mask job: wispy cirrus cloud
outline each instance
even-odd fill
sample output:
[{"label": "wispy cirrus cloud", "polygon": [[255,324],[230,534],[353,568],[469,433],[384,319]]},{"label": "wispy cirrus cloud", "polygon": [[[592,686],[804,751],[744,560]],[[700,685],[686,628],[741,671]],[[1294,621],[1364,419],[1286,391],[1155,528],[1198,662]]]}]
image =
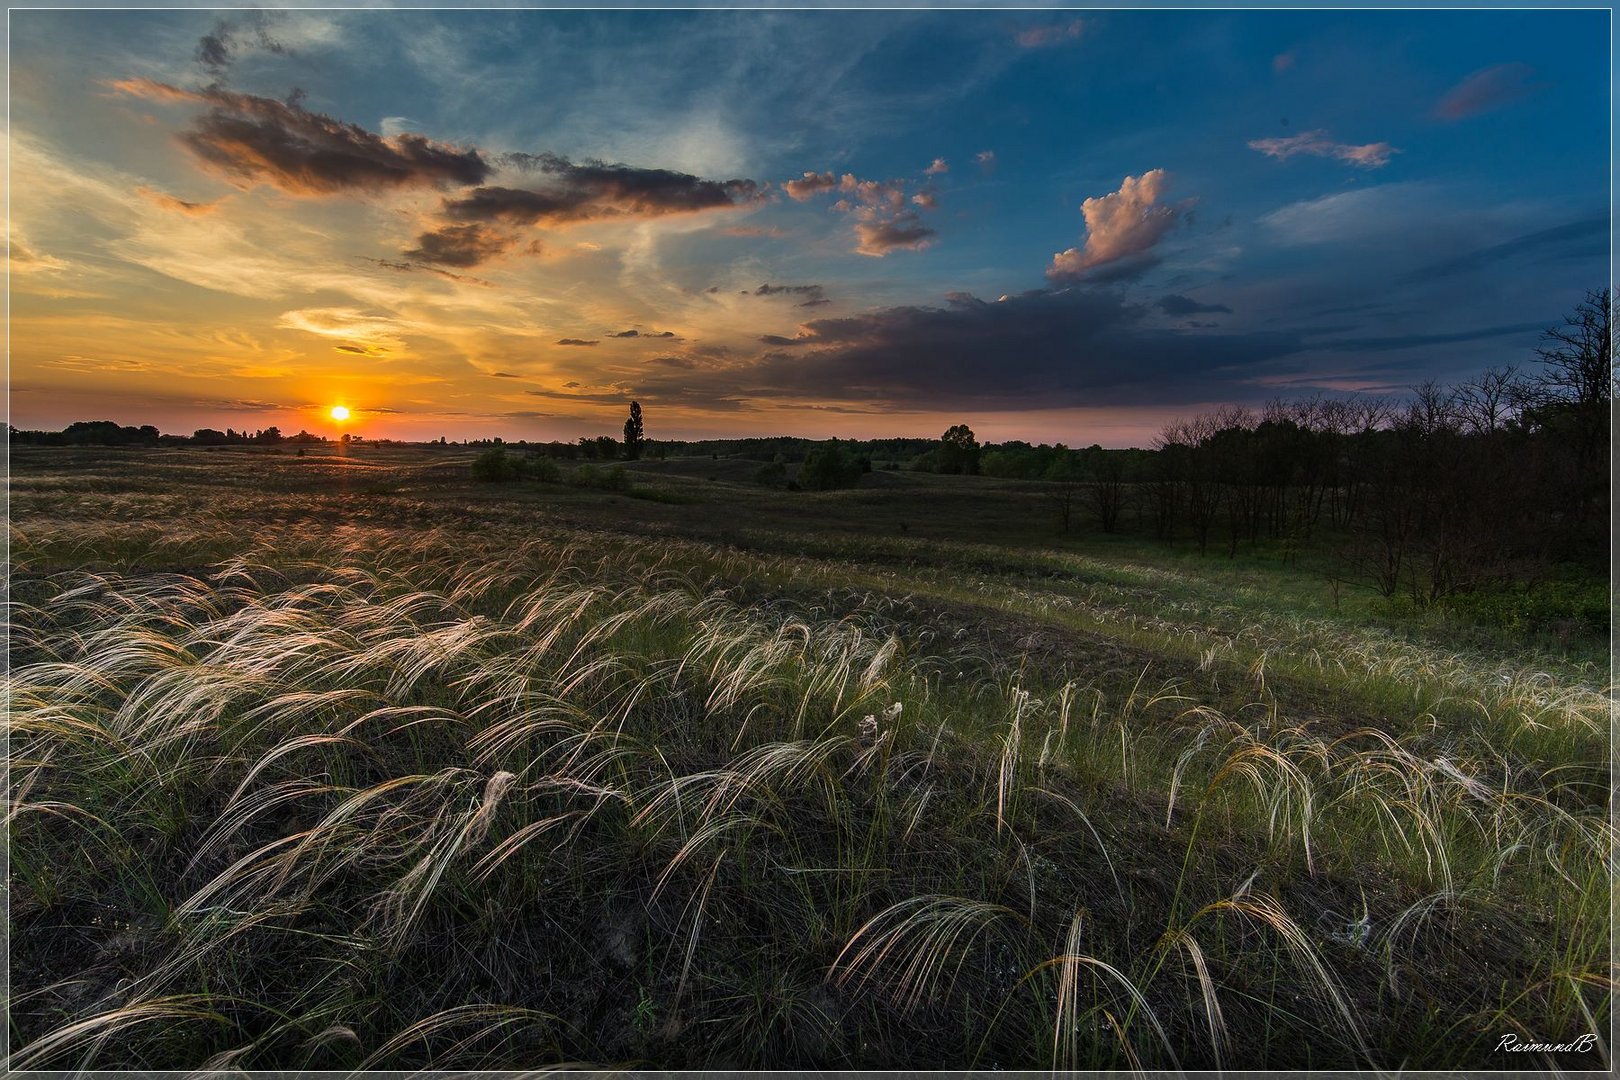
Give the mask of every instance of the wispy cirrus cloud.
[{"label": "wispy cirrus cloud", "polygon": [[1380,142],[1358,145],[1336,142],[1330,139],[1326,131],[1320,129],[1289,136],[1249,140],[1247,145],[1252,149],[1279,160],[1284,160],[1301,155],[1336,159],[1364,168],[1378,168],[1388,164],[1392,156],[1400,151],[1387,142]]},{"label": "wispy cirrus cloud", "polygon": [[1087,28],[1085,20],[1076,18],[1064,22],[1025,28],[1015,32],[1014,39],[1018,45],[1027,49],[1042,48],[1052,46],[1079,39]]},{"label": "wispy cirrus cloud", "polygon": [[167,210],[193,216],[207,215],[217,210],[219,206],[219,199],[205,202],[184,200],[162,191],[146,186],[136,188],[138,194],[149,201]]},{"label": "wispy cirrus cloud", "polygon": [[1086,277],[1098,280],[1131,276],[1148,268],[1158,260],[1151,252],[1192,204],[1190,199],[1172,206],[1159,201],[1169,186],[1169,175],[1163,168],[1150,170],[1138,177],[1126,176],[1118,190],[1104,196],[1087,198],[1080,207],[1088,231],[1084,245],[1055,254],[1046,274],[1053,281],[1071,281]]},{"label": "wispy cirrus cloud", "polygon": [[1535,69],[1528,64],[1514,62],[1496,65],[1475,71],[1445,93],[1434,106],[1431,116],[1442,121],[1454,122],[1497,110],[1531,95],[1542,87],[1534,81]]}]

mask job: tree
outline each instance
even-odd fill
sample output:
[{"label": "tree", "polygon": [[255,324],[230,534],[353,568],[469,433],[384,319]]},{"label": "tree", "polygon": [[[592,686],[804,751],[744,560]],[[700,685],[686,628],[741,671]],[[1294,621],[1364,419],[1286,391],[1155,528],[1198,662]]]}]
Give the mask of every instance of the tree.
[{"label": "tree", "polygon": [[624,425],[624,445],[626,460],[636,460],[640,458],[644,437],[642,410],[638,402],[631,401],[629,415]]},{"label": "tree", "polygon": [[973,474],[978,473],[980,446],[972,430],[966,424],[956,424],[943,433],[938,451],[939,472]]},{"label": "tree", "polygon": [[846,452],[835,437],[830,442],[811,451],[799,470],[797,481],[805,489],[815,491],[857,486],[863,471],[861,462]]},{"label": "tree", "polygon": [[1591,291],[1564,320],[1564,324],[1545,331],[1537,354],[1545,367],[1537,381],[1541,399],[1567,402],[1580,407],[1606,406],[1612,395],[1613,383],[1611,312],[1611,293],[1604,289]]}]

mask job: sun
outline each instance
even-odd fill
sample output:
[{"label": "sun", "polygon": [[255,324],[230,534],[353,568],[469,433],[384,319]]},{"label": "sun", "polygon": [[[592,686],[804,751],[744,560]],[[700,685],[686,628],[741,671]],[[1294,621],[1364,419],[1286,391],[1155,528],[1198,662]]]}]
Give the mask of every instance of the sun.
[{"label": "sun", "polygon": [[346,407],[342,405],[335,405],[330,410],[330,415],[333,420],[338,421],[344,421],[350,418],[350,410]]}]

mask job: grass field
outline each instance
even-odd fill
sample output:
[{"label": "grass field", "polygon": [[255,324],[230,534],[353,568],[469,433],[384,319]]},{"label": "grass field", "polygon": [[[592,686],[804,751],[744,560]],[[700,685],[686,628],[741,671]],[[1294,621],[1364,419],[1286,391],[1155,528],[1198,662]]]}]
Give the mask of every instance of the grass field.
[{"label": "grass field", "polygon": [[[700,459],[634,464],[628,493],[539,484],[475,485],[457,448],[291,453],[13,449],[10,703],[11,1039],[14,1068],[513,1068],[572,1062],[669,1067],[1052,1068],[1589,1068],[1608,1064],[1612,855],[1606,643],[1522,640],[1437,620],[1406,624],[1354,589],[1335,599],[1311,558],[1198,558],[1133,537],[1057,536],[1040,485],[877,471],[856,491],[792,494],[747,483],[756,464]],[[1594,1050],[1548,1055],[1499,1052],[1505,1034],[1549,1044],[1602,1035]]]}]

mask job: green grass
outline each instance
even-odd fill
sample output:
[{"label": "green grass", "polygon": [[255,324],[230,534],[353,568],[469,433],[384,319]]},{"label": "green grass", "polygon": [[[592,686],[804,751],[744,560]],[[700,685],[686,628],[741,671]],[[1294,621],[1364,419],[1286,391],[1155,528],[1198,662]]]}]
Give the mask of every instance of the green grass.
[{"label": "green grass", "polygon": [[30,1068],[523,1068],[570,1062],[668,1067],[989,1068],[1500,1068],[1500,1032],[1552,1043],[1607,1029],[1610,1008],[1608,687],[1585,645],[1562,651],[1435,621],[1414,630],[1367,606],[1328,603],[1309,569],[1190,558],[1129,538],[1051,537],[1036,490],[987,480],[884,474],[869,491],[788,494],[655,461],[634,466],[631,492],[470,481],[470,453],[372,449],[339,454],[20,452],[13,456],[11,767],[12,1064]]}]

